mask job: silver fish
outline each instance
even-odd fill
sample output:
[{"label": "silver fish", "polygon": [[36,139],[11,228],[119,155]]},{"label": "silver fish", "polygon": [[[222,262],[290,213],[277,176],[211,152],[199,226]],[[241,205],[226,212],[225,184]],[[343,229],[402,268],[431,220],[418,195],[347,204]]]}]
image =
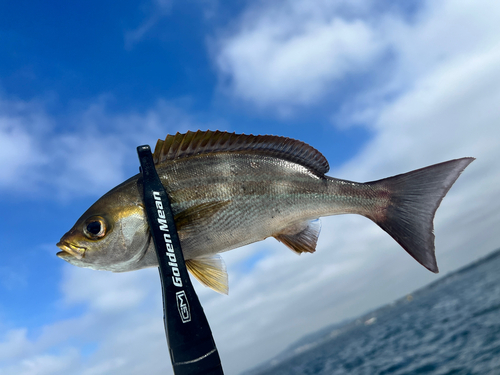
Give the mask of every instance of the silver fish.
[{"label": "silver fish", "polygon": [[[322,154],[305,143],[285,137],[246,135],[215,131],[200,131],[166,136],[165,141],[158,140],[153,156],[159,176],[170,198],[187,267],[202,283],[221,293],[228,292],[227,273],[219,254],[272,236],[297,253],[314,252],[320,230],[319,217],[340,214],[359,214],[371,219],[390,235],[415,259],[432,272],[438,272],[434,247],[433,218],[441,201],[461,173],[475,158],[465,158],[452,160],[381,180],[363,183],[340,180],[324,175],[329,169],[328,162]],[[157,260],[141,197],[142,189],[140,177],[136,175],[109,191],[88,209],[57,245],[62,250],[56,255],[76,266],[109,271],[122,272],[157,266]]]}]

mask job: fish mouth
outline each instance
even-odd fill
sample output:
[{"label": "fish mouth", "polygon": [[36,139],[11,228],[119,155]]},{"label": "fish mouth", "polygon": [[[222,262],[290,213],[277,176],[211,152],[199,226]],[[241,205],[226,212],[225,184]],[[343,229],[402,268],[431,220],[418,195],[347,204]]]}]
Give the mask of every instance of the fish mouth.
[{"label": "fish mouth", "polygon": [[63,259],[67,258],[68,257],[74,257],[78,259],[81,259],[85,257],[85,253],[86,249],[85,247],[80,247],[69,243],[65,241],[61,241],[55,245],[60,248],[62,251],[59,252],[55,255]]}]

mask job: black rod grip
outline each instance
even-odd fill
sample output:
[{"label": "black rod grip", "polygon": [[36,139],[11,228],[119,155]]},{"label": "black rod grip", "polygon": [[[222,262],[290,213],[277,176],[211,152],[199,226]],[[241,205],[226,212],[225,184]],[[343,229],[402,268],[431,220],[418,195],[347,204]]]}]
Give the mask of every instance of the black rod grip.
[{"label": "black rod grip", "polygon": [[149,145],[136,147],[141,166],[144,204],[157,255],[162,288],[165,330],[173,367],[175,375],[219,375],[223,373],[219,355],[207,320],[201,305],[190,280],[184,259],[169,199],[157,173]]}]

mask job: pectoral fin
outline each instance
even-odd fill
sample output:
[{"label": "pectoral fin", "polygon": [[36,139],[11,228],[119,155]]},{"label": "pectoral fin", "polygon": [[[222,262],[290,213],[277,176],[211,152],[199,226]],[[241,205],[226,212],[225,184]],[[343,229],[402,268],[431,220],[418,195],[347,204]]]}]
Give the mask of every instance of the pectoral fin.
[{"label": "pectoral fin", "polygon": [[207,221],[220,210],[232,202],[230,201],[218,201],[214,202],[208,202],[193,206],[177,214],[174,218],[176,225],[177,229],[185,231],[190,229],[188,228],[195,224],[203,225],[203,221]]},{"label": "pectoral fin", "polygon": [[225,264],[221,257],[218,255],[207,257],[202,257],[186,260],[186,266],[193,276],[202,284],[222,294],[228,294],[228,277]]},{"label": "pectoral fin", "polygon": [[318,238],[321,228],[320,220],[315,220],[298,223],[286,228],[281,232],[273,236],[278,240],[283,243],[299,255],[304,252],[315,253]]}]

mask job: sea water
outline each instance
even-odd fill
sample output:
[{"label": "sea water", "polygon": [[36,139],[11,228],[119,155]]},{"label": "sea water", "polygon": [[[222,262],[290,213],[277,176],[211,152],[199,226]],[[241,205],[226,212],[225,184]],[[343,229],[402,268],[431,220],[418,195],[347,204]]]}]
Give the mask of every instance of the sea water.
[{"label": "sea water", "polygon": [[290,357],[279,359],[248,373],[254,375],[329,374],[371,375],[400,374],[433,374],[440,375],[491,374],[500,375],[500,250],[486,258],[439,280],[407,297],[343,326],[335,328],[308,343]]}]

